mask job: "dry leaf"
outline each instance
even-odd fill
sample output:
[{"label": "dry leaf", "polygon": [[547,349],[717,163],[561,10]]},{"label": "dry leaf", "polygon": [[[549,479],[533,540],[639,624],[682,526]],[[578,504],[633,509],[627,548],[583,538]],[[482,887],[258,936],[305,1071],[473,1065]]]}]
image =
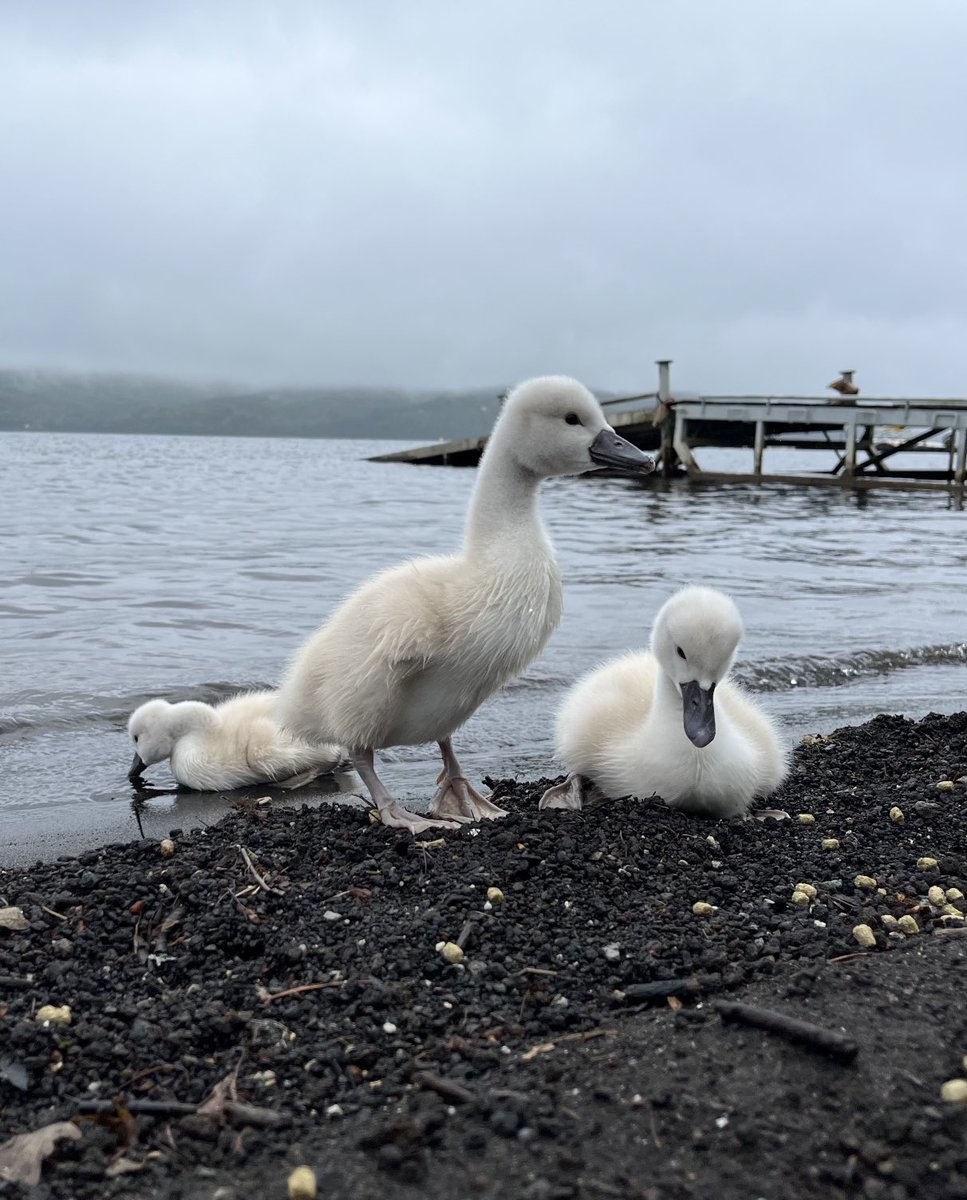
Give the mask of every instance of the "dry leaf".
[{"label": "dry leaf", "polygon": [[13,931],[21,932],[29,929],[29,922],[25,919],[22,908],[16,907],[5,907],[0,909],[0,927]]},{"label": "dry leaf", "polygon": [[238,1065],[229,1075],[217,1082],[208,1098],[197,1109],[198,1115],[219,1116],[224,1113],[226,1103],[237,1101],[237,1087]]},{"label": "dry leaf", "polygon": [[0,1145],[0,1179],[31,1186],[40,1182],[43,1161],[54,1152],[57,1141],[63,1139],[80,1140],[82,1136],[80,1129],[71,1122],[56,1122],[26,1134],[17,1135]]},{"label": "dry leaf", "polygon": [[125,1156],[122,1156],[111,1163],[105,1170],[105,1174],[109,1179],[120,1175],[139,1172],[145,1168],[146,1163],[133,1160]]}]

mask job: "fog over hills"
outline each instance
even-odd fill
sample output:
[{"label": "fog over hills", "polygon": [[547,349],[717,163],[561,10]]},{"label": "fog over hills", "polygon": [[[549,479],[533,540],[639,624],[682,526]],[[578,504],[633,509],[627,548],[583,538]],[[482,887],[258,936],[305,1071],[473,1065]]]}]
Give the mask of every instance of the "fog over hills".
[{"label": "fog over hills", "polygon": [[480,435],[489,430],[499,409],[501,385],[459,391],[411,390],[374,387],[288,387],[253,390],[230,384],[192,383],[158,377],[112,374],[54,372],[0,369],[0,430],[164,434],[411,439],[420,441]]}]

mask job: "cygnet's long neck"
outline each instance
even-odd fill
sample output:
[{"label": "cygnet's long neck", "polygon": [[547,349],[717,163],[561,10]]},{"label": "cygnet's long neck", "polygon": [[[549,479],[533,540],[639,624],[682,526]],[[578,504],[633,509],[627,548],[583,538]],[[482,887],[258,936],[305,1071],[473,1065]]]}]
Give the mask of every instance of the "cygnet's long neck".
[{"label": "cygnet's long neck", "polygon": [[683,702],[681,689],[671,676],[659,665],[655,691],[655,702],[652,708],[652,715],[658,720],[666,720],[671,719],[679,724],[683,722]]},{"label": "cygnet's long neck", "polygon": [[485,554],[495,548],[506,554],[508,547],[527,548],[541,552],[551,550],[538,510],[539,476],[520,465],[508,451],[499,430],[493,436],[481,462],[466,524],[465,549],[468,554]]}]

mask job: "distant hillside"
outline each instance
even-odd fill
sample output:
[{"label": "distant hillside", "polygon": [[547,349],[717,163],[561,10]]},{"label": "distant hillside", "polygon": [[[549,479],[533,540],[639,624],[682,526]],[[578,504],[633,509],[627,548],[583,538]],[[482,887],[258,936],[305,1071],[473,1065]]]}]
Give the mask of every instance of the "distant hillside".
[{"label": "distant hillside", "polygon": [[230,385],[192,384],[166,379],[123,375],[59,373],[0,369],[0,430],[176,434],[411,439],[425,441],[478,435],[489,431],[499,407],[500,386],[459,392],[411,391],[382,388],[280,388],[250,392]]}]

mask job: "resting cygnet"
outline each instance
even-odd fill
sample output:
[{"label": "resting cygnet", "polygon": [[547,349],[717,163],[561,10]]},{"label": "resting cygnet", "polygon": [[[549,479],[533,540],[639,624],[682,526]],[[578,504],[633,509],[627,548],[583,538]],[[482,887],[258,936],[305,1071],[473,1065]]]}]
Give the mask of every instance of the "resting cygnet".
[{"label": "resting cygnet", "polygon": [[[653,460],[611,430],[595,397],[577,381],[566,377],[545,377],[522,383],[507,396],[480,464],[461,551],[453,556],[414,559],[379,574],[350,596],[297,654],[279,692],[278,721],[296,737],[347,744],[383,823],[417,832],[430,826],[504,815],[504,811],[470,786],[451,747],[451,735],[492,693],[521,673],[543,648],[561,616],[562,586],[554,552],[538,512],[538,485],[547,477],[578,474],[602,465],[638,472],[653,470]],[[409,812],[387,791],[374,769],[374,751],[379,748],[437,741],[444,762],[429,819]]]},{"label": "resting cygnet", "polygon": [[602,798],[659,795],[669,806],[717,816],[745,815],[755,797],[769,796],[788,775],[787,754],[769,717],[727,676],[744,628],[735,603],[721,592],[705,587],[687,587],[670,598],[659,612],[653,627],[650,652],[634,652],[609,663],[580,680],[564,701],[557,720],[557,753],[571,773],[566,782],[545,792],[540,807],[578,808]]},{"label": "resting cygnet", "polygon": [[129,718],[128,729],[136,748],[128,779],[136,783],[148,765],[170,758],[171,771],[180,785],[199,791],[225,791],[249,785],[271,783],[284,788],[296,788],[330,772],[350,770],[347,751],[343,747],[307,742],[280,729],[274,718],[275,691],[260,691],[240,694],[214,706],[193,700],[172,704],[159,698],[142,704]]}]

